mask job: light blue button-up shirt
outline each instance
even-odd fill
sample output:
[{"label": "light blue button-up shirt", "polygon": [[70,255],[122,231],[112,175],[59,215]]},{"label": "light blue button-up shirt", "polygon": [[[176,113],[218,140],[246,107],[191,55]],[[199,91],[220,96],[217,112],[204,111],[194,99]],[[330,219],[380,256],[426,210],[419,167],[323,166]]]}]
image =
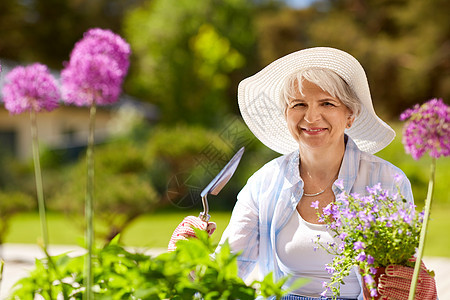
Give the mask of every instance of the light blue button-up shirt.
[{"label": "light blue button-up shirt", "polygon": [[[303,182],[299,173],[299,150],[272,160],[252,175],[245,186],[238,195],[229,224],[224,232],[219,245],[227,240],[233,252],[243,251],[238,258],[239,276],[245,279],[257,264],[261,277],[273,271],[275,280],[287,275],[282,272],[275,245],[278,234],[296,210],[297,205],[303,194]],[[351,138],[348,138],[344,156],[337,180],[342,180],[345,192],[350,193],[367,194],[366,187],[381,183],[381,188],[393,193],[397,192],[397,183],[403,196],[409,201],[413,202],[413,197],[410,182],[401,170],[385,160],[359,150]],[[336,195],[341,191],[333,184],[333,191]],[[402,178],[398,182],[394,178],[397,173]]]}]

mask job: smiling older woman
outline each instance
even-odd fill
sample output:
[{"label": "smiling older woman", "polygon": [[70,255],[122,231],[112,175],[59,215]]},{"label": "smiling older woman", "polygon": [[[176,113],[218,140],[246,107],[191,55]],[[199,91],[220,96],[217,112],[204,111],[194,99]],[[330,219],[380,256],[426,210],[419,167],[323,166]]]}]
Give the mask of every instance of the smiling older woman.
[{"label": "smiling older woman", "polygon": [[[329,280],[330,276],[325,269],[325,264],[332,261],[333,256],[322,249],[317,250],[313,241],[319,233],[323,242],[334,240],[324,224],[320,222],[312,205],[322,207],[334,201],[339,189],[334,184],[341,179],[347,193],[367,194],[366,187],[381,183],[382,189],[397,192],[394,176],[400,174],[400,190],[407,201],[414,202],[410,184],[403,172],[392,164],[372,155],[388,145],[394,138],[395,132],[375,114],[368,84],[364,70],[357,60],[349,54],[335,48],[317,47],[294,52],[275,61],[256,74],[243,80],[239,85],[238,102],[243,119],[258,139],[271,149],[284,155],[268,163],[252,175],[239,195],[228,226],[224,232],[220,244],[228,240],[232,251],[241,253],[238,259],[240,277],[246,278],[257,264],[261,276],[273,271],[275,280],[290,274],[294,278],[305,277],[311,279],[308,283],[289,294],[283,299],[327,299],[331,294],[322,295],[322,282]],[[394,265],[378,286],[382,299],[407,299],[413,269]],[[174,249],[177,240],[194,235],[192,226],[213,232],[215,223],[205,223],[194,217],[187,217],[176,229],[169,244],[169,249]],[[338,299],[363,299],[360,275],[355,271],[345,278]],[[420,282],[421,299],[437,299],[434,278]]]}]

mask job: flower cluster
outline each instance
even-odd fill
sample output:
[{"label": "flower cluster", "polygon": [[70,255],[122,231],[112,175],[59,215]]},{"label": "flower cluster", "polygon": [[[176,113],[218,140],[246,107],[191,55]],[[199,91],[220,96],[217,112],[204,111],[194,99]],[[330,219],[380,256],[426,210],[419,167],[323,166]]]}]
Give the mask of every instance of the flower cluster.
[{"label": "flower cluster", "polygon": [[13,69],[6,77],[6,82],[3,88],[3,97],[6,109],[12,114],[19,114],[24,112],[33,110],[37,112],[44,110],[51,111],[58,107],[58,102],[60,98],[60,94],[56,79],[51,74],[46,66],[38,63],[25,67],[20,66]]},{"label": "flower cluster", "polygon": [[88,106],[95,102],[96,104],[101,105],[111,104],[116,102],[121,92],[121,85],[127,73],[129,65],[130,48],[129,44],[118,35],[109,30],[94,28],[86,32],[83,38],[74,47],[71,54],[70,59],[61,73],[63,98],[65,102],[74,104],[78,106]]},{"label": "flower cluster", "polygon": [[[404,199],[399,191],[394,194],[382,189],[380,183],[372,187],[367,187],[367,196],[343,192],[338,195],[335,202],[330,204],[323,209],[323,213],[317,212],[320,221],[325,223],[335,239],[335,243],[325,245],[320,240],[320,236],[316,241],[318,245],[335,256],[332,262],[326,265],[325,268],[331,276],[330,282],[324,282],[324,296],[329,289],[334,295],[339,295],[341,284],[355,266],[359,267],[360,271],[372,297],[377,296],[377,292],[374,277],[379,267],[384,267],[390,264],[409,266],[414,265],[409,260],[414,254],[419,242],[419,237],[423,219],[423,213],[415,213],[415,205]],[[335,184],[343,191],[342,182]],[[317,209],[317,205],[311,204]]]},{"label": "flower cluster", "polygon": [[433,99],[421,105],[416,104],[412,109],[408,109],[400,115],[400,119],[407,122],[405,125],[403,135],[403,142],[406,152],[411,154],[414,159],[419,159],[424,153],[428,151],[431,157],[437,158],[450,155],[450,107],[444,103],[442,99]]}]

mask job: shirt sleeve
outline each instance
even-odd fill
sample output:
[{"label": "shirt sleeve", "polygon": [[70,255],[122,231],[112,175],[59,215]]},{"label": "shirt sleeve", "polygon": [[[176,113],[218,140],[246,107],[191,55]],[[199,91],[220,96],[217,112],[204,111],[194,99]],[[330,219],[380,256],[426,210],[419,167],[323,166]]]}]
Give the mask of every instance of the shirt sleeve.
[{"label": "shirt sleeve", "polygon": [[230,246],[230,248],[233,253],[240,253],[238,260],[239,275],[243,280],[251,273],[255,266],[259,255],[259,211],[256,199],[257,195],[252,191],[255,187],[251,178],[247,184],[238,195],[238,199],[234,208],[232,214],[229,224],[223,234],[216,252],[220,250],[221,246],[227,241]]}]

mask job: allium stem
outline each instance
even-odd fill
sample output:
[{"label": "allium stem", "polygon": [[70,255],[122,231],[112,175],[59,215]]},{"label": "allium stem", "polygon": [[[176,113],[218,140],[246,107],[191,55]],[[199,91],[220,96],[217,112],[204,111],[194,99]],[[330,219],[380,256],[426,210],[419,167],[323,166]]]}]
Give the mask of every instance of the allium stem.
[{"label": "allium stem", "polygon": [[431,204],[433,196],[436,164],[436,158],[432,157],[431,166],[430,176],[427,194],[427,197],[425,201],[425,205],[424,218],[420,235],[419,245],[416,259],[415,264],[413,276],[411,284],[410,289],[408,300],[414,300],[415,298],[416,287],[421,265],[425,243],[426,236],[429,217],[430,216]]},{"label": "allium stem", "polygon": [[39,212],[44,248],[46,251],[48,248],[48,235],[45,204],[43,189],[42,177],[40,163],[39,145],[38,140],[38,135],[36,117],[36,111],[33,109],[30,110],[31,127],[32,143],[33,157],[35,173],[35,178],[37,195]]},{"label": "allium stem", "polygon": [[94,139],[95,125],[96,105],[94,100],[90,107],[89,134],[88,138],[87,155],[87,179],[86,200],[85,204],[86,226],[86,231],[87,249],[88,251],[86,259],[86,287],[85,300],[93,300],[93,293],[92,289],[93,285],[93,276],[92,259],[93,255],[94,233],[94,226],[93,221],[94,209],[93,205],[94,197]]}]

